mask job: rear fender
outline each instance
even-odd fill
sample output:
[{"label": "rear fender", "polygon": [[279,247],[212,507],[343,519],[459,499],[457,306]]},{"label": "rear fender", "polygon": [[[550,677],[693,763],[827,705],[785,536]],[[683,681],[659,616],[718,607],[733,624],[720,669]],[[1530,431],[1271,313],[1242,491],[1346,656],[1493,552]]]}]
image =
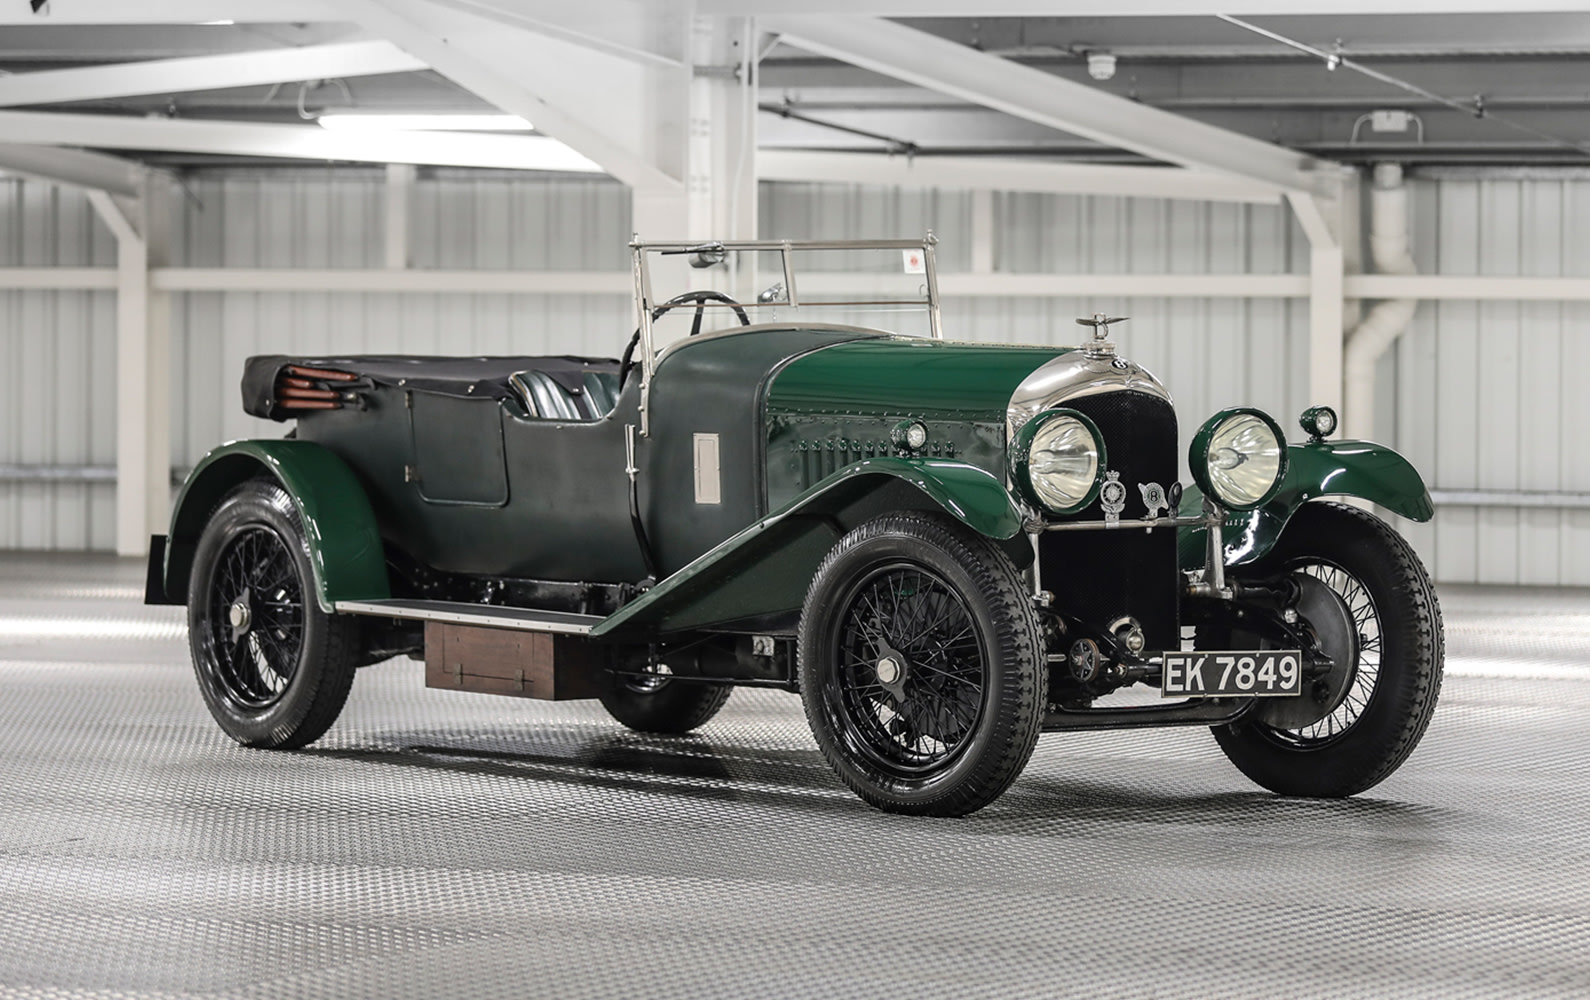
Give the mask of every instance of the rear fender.
[{"label": "rear fender", "polygon": [[1003,546],[1020,566],[1031,560],[1031,548],[1021,536],[1022,516],[1002,482],[983,469],[958,461],[883,457],[852,464],[814,485],[781,508],[710,550],[602,622],[592,633],[593,637],[663,634],[798,611],[820,562],[842,535],[857,525],[885,513],[910,510],[945,514]]},{"label": "rear fender", "polygon": [[[1373,502],[1412,520],[1423,522],[1432,519],[1435,509],[1423,479],[1410,463],[1394,450],[1371,442],[1350,440],[1333,442],[1321,441],[1288,447],[1288,472],[1281,488],[1270,502],[1251,512],[1229,513],[1222,534],[1227,565],[1240,565],[1258,560],[1269,552],[1298,508],[1307,502],[1325,496],[1351,496]],[[1203,567],[1206,528],[1179,528],[1178,545],[1180,566],[1184,571]],[[1183,516],[1196,516],[1201,512],[1202,494],[1195,488],[1186,490],[1179,509]]]},{"label": "rear fender", "polygon": [[310,550],[317,601],[322,610],[331,614],[335,601],[376,599],[390,597],[383,546],[373,510],[361,485],[343,460],[318,443],[294,440],[251,440],[228,443],[209,452],[188,477],[176,501],[165,551],[163,582],[166,597],[173,603],[185,604],[196,545],[215,507],[233,488],[254,477],[273,477],[293,500],[301,519]]}]

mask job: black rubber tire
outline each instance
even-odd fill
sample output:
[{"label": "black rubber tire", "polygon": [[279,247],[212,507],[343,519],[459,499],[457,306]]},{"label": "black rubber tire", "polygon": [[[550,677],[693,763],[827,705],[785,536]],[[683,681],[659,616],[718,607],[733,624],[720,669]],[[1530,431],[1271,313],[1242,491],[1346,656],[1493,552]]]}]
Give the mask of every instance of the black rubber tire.
[{"label": "black rubber tire", "polygon": [[681,681],[659,676],[655,687],[623,677],[612,677],[599,695],[599,700],[613,718],[628,728],[639,732],[676,735],[690,732],[709,721],[723,707],[733,690],[732,685]]},{"label": "black rubber tire", "polygon": [[[188,595],[189,643],[201,693],[213,717],[231,738],[248,747],[295,750],[320,738],[335,721],[347,699],[356,668],[358,631],[352,619],[323,613],[318,605],[308,546],[295,504],[275,481],[255,479],[238,486],[217,505],[197,544]],[[253,566],[276,566],[276,582],[261,579],[279,600],[276,604],[262,599],[253,604],[262,639],[233,639],[231,624],[224,618],[227,604],[238,599],[237,584],[226,584],[227,570],[248,569],[252,553],[265,553]],[[240,664],[239,642],[247,643],[256,654]],[[276,661],[286,672],[261,670],[258,663]],[[262,691],[261,685],[282,685],[277,691]],[[276,619],[264,618],[274,606]]]},{"label": "black rubber tire", "polygon": [[1307,736],[1308,730],[1277,730],[1257,721],[1243,721],[1212,729],[1226,756],[1255,783],[1283,795],[1330,798],[1350,796],[1375,786],[1399,767],[1419,744],[1439,698],[1444,664],[1444,636],[1437,594],[1420,560],[1402,536],[1378,517],[1350,505],[1313,501],[1294,514],[1274,549],[1242,575],[1267,575],[1309,565],[1330,567],[1353,577],[1371,599],[1380,637],[1378,672],[1362,676],[1368,687],[1361,709],[1342,729],[1327,736]]},{"label": "black rubber tire", "polygon": [[[902,512],[879,517],[847,533],[821,563],[805,598],[799,633],[799,680],[807,718],[821,751],[839,778],[865,801],[884,811],[919,815],[962,816],[988,805],[1008,788],[1029,760],[1040,730],[1047,689],[1038,627],[1026,586],[1009,557],[988,540],[941,516]],[[907,665],[893,680],[899,693],[862,695],[867,689],[883,690],[883,644],[900,651]],[[942,749],[924,755],[901,742],[920,728],[918,719],[941,728],[927,739]],[[853,665],[843,666],[841,650],[847,634],[879,660],[874,667],[852,653]],[[869,598],[869,587],[892,587],[897,602],[890,618]],[[924,641],[936,645],[936,652],[914,656],[904,650]],[[949,710],[975,705],[969,722]],[[957,639],[937,635],[963,621]],[[928,612],[940,616],[924,629],[916,627]],[[915,573],[918,581],[908,592],[903,581]],[[858,668],[874,671],[869,686]],[[915,665],[938,656],[938,667]],[[944,733],[949,726],[962,727],[961,733]]]}]

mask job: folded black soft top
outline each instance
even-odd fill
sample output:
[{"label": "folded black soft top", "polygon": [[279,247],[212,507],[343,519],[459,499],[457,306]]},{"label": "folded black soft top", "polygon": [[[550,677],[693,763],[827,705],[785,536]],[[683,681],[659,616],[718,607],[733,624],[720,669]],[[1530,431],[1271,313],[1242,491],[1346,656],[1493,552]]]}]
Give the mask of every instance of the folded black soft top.
[{"label": "folded black soft top", "polygon": [[571,392],[580,392],[586,372],[619,372],[619,360],[608,358],[585,358],[572,356],[446,357],[396,355],[367,355],[343,357],[293,357],[282,355],[266,355],[247,358],[241,384],[244,410],[252,415],[277,420],[289,419],[291,415],[283,412],[276,397],[278,378],[287,366],[344,372],[377,385],[399,386],[419,391],[475,398],[502,398],[510,392],[508,381],[514,373],[539,370]]}]

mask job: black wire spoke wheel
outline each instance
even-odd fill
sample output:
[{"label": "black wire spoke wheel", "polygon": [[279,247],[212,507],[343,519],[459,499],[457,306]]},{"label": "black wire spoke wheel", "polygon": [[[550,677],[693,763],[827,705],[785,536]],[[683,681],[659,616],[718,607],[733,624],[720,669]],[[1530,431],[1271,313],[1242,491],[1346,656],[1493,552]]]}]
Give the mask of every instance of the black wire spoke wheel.
[{"label": "black wire spoke wheel", "polygon": [[856,583],[843,605],[837,656],[841,668],[830,675],[828,696],[839,703],[858,738],[857,747],[878,766],[905,777],[935,769],[959,751],[980,720],[986,678],[977,626],[963,600],[942,578],[906,562],[880,568]]},{"label": "black wire spoke wheel", "polygon": [[807,592],[799,633],[799,678],[806,714],[819,746],[838,776],[863,799],[884,810],[927,815],[964,815],[991,803],[1013,782],[1033,751],[1047,695],[1037,627],[1028,595],[1010,558],[990,541],[941,516],[902,512],[877,518],[846,534],[826,557]]},{"label": "black wire spoke wheel", "polygon": [[[1336,665],[1292,706],[1272,702],[1237,722],[1213,729],[1218,743],[1235,765],[1258,784],[1284,795],[1339,797],[1359,793],[1383,781],[1403,763],[1421,740],[1439,698],[1444,662],[1444,639],[1439,606],[1432,584],[1420,560],[1400,534],[1378,518],[1353,506],[1314,501],[1297,510],[1272,551],[1243,573],[1261,578],[1290,572],[1312,587],[1316,580],[1331,597],[1312,604],[1317,635],[1340,637],[1322,647]],[[1306,698],[1328,695],[1294,724],[1270,724],[1303,709]]]},{"label": "black wire spoke wheel", "polygon": [[1322,582],[1341,600],[1352,623],[1357,643],[1357,653],[1350,667],[1350,679],[1333,709],[1320,720],[1309,725],[1293,729],[1276,727],[1272,734],[1278,742],[1291,744],[1304,749],[1322,747],[1345,737],[1366,711],[1379,683],[1383,640],[1380,617],[1368,588],[1348,571],[1334,564],[1316,561],[1290,564],[1291,571],[1304,573]]},{"label": "black wire spoke wheel", "polygon": [[353,620],[320,610],[302,520],[291,497],[275,481],[251,480],[237,487],[218,504],[199,539],[189,582],[189,637],[196,675],[208,708],[223,730],[240,744],[265,748],[296,748],[318,739],[331,726],[347,698],[357,660],[359,632]]},{"label": "black wire spoke wheel", "polygon": [[267,708],[284,694],[297,667],[302,647],[303,597],[286,544],[270,527],[256,525],[243,528],[226,543],[219,557],[218,583],[209,594],[209,627],[217,681],[228,699],[243,709]]}]

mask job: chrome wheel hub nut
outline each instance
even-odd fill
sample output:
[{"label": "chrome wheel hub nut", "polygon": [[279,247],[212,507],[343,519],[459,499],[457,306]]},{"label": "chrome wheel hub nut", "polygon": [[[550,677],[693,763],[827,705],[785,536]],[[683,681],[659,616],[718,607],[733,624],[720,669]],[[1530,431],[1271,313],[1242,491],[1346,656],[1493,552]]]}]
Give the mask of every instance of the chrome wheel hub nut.
[{"label": "chrome wheel hub nut", "polygon": [[878,662],[876,668],[880,682],[886,686],[894,684],[899,680],[903,672],[901,665],[893,656],[884,656]]}]

